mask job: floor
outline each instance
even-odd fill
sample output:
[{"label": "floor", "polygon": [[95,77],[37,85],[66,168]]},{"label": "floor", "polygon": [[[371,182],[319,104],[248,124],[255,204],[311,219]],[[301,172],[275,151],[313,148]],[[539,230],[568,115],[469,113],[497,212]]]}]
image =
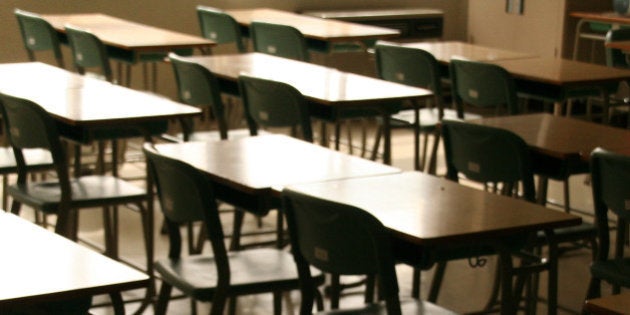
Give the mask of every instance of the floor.
[{"label": "floor", "polygon": [[[485,267],[475,268],[469,267],[467,260],[456,261],[449,263],[438,304],[458,312],[464,313],[479,310],[484,306],[488,298],[494,274],[495,259],[487,256],[488,262]],[[580,311],[589,277],[588,272],[591,252],[587,249],[580,249],[563,254],[560,261],[559,292],[560,314],[575,314]],[[122,210],[120,223],[121,239],[121,256],[126,260],[142,266],[144,257],[141,240],[139,215],[131,211]],[[409,130],[399,130],[394,132],[393,141],[393,165],[409,171],[412,167],[412,136]],[[571,181],[571,203],[573,207],[591,213],[592,205],[590,188],[587,176],[575,176]],[[239,297],[237,314],[272,314],[271,295]],[[101,215],[95,212],[82,212],[80,238],[88,242],[102,243]],[[123,166],[121,174],[125,177],[135,179],[140,186],[144,183],[140,179],[144,173],[144,164],[140,161],[138,152],[131,148],[127,154],[128,162]],[[410,296],[412,275],[410,267],[400,265],[397,269],[402,299]],[[185,298],[176,298],[169,305],[168,314],[191,314],[191,301]],[[292,292],[285,296],[284,314],[296,314],[299,306],[299,292]],[[155,231],[156,257],[165,256],[167,249],[167,237]],[[430,270],[422,273],[422,294],[426,297],[433,272]],[[343,298],[341,302],[341,307],[361,303],[361,294],[354,294]],[[562,195],[560,183],[551,182],[549,195],[552,199]],[[130,300],[141,298],[145,292],[141,290],[124,293],[124,300]],[[111,308],[95,306],[90,310],[92,314],[112,314]],[[272,228],[275,222],[273,215],[263,218],[263,228]],[[196,302],[199,313],[207,313],[210,305]],[[252,216],[248,216],[246,229],[258,229]],[[131,302],[126,305],[128,314],[136,311],[139,304]],[[109,301],[107,297],[95,297],[93,303],[97,304]],[[224,225],[228,235],[231,216],[226,215]],[[546,305],[540,302],[538,308],[541,313],[546,313]],[[24,210],[23,216],[32,218],[32,211]],[[162,222],[160,215],[156,215],[156,227]],[[150,307],[141,314],[152,314],[154,310]],[[440,173],[443,173],[443,163],[440,157]],[[544,297],[544,278],[540,294]],[[591,220],[586,215],[584,220]]]}]

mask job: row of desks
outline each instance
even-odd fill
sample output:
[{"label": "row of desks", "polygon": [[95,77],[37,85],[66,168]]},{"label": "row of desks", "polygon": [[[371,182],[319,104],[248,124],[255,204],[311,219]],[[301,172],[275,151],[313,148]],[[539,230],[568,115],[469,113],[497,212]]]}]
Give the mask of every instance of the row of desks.
[{"label": "row of desks", "polygon": [[[162,145],[158,147],[161,152],[190,163],[206,173],[216,184],[219,198],[263,212],[276,205],[281,188],[288,187],[364,208],[382,220],[402,246],[404,258],[426,266],[431,266],[430,251],[446,244],[488,243],[496,246],[503,256],[511,250],[500,241],[508,236],[542,229],[549,232],[553,228],[579,224],[580,218],[521,201],[497,196],[418,173],[404,173],[390,167],[362,160],[282,136],[260,136],[235,141]],[[88,129],[115,125],[140,124],[149,121],[198,115],[200,111],[161,98],[88,79],[40,64],[0,65],[0,78],[11,78],[0,80],[0,91],[31,99],[43,106],[61,123]],[[387,121],[389,115],[396,110],[391,104],[402,99],[418,100],[431,95],[426,91],[341,72],[333,69],[257,54],[229,56],[191,57],[212,70],[228,86],[233,85],[239,73],[247,72],[253,75],[286,81],[296,86],[310,101],[316,114],[324,118],[341,118],[346,109],[374,109]],[[503,313],[510,313],[513,306],[510,291],[503,291]],[[552,126],[547,115],[539,118],[543,126]],[[605,80],[629,78],[625,73]],[[555,293],[555,281],[549,281],[550,291]],[[461,220],[475,212],[474,220]],[[579,157],[590,148],[580,148]],[[500,61],[527,60],[532,58],[508,59]],[[556,278],[554,269],[550,277]],[[549,131],[549,127],[537,131]]]}]

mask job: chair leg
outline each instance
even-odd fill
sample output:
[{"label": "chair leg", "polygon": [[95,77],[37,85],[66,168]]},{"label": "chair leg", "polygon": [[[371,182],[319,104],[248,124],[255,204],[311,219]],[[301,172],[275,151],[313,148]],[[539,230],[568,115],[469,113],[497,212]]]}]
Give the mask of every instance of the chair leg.
[{"label": "chair leg", "polygon": [[274,315],[281,315],[282,313],[282,292],[280,291],[274,291],[273,294],[273,305]]},{"label": "chair leg", "polygon": [[437,301],[439,293],[447,265],[447,261],[440,261],[437,265],[434,273],[428,298],[427,301],[434,303]]},{"label": "chair leg", "polygon": [[119,315],[123,315],[125,314],[125,310],[124,305],[121,294],[120,292],[114,292],[109,294],[113,308],[114,312],[114,314]]},{"label": "chair leg", "polygon": [[421,298],[421,269],[416,267],[413,268],[412,285],[412,291],[411,296],[416,299],[420,300]]},{"label": "chair leg", "polygon": [[494,306],[498,304],[499,298],[499,293],[501,288],[501,284],[500,269],[501,263],[500,258],[498,258],[492,290],[490,297],[488,300],[484,309],[487,310],[491,310]]},{"label": "chair leg", "polygon": [[157,302],[155,309],[155,314],[158,315],[166,315],[166,313],[168,305],[170,298],[172,287],[171,285],[165,282],[163,282],[161,287],[160,290]]},{"label": "chair leg", "polygon": [[434,134],[434,138],[433,147],[432,147],[430,159],[428,163],[428,168],[427,173],[432,175],[436,175],[437,171],[437,157],[439,145],[441,139],[441,135],[439,131],[435,131]]},{"label": "chair leg", "polygon": [[241,209],[236,208],[234,212],[233,225],[232,238],[231,240],[229,249],[232,250],[237,250],[241,247],[240,243],[241,231],[244,218],[244,211]]},{"label": "chair leg", "polygon": [[380,144],[380,139],[381,141],[383,131],[381,126],[378,126],[377,129],[376,133],[373,147],[372,152],[372,154],[370,158],[372,161],[376,161]]},{"label": "chair leg", "polygon": [[339,308],[340,290],[341,286],[340,281],[340,276],[335,274],[331,274],[330,295],[330,308],[334,310]]}]

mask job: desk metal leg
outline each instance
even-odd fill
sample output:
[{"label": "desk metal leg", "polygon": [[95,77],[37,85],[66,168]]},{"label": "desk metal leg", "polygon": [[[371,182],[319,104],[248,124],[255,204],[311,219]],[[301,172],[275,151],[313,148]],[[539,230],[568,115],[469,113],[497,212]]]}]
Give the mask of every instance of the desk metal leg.
[{"label": "desk metal leg", "polygon": [[549,266],[548,275],[548,315],[554,315],[557,313],[558,275],[558,247],[554,232],[552,229],[546,229],[545,233],[548,243],[548,248],[549,254],[548,261]]},{"label": "desk metal leg", "polygon": [[516,308],[514,300],[513,291],[512,279],[513,273],[513,267],[511,254],[508,248],[503,247],[499,249],[499,256],[501,275],[501,312],[499,312],[503,315],[511,315],[516,314]]},{"label": "desk metal leg", "polygon": [[391,127],[390,114],[385,110],[383,110],[382,113],[383,128],[384,146],[383,158],[384,164],[391,165]]}]

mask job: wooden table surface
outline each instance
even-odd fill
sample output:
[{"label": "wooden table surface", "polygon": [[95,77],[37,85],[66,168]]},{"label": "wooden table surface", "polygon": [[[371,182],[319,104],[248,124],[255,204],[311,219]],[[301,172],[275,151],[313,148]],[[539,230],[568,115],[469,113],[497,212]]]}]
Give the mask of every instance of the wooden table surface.
[{"label": "wooden table surface", "polygon": [[149,286],[149,276],[143,273],[44,229],[14,215],[0,211],[0,249],[4,255],[0,263],[0,278],[2,282],[0,289],[0,308],[24,305],[28,303],[33,303],[88,296],[145,287]]},{"label": "wooden table surface", "polygon": [[[395,174],[287,186],[288,188],[325,199],[358,207],[372,214],[384,224],[392,233],[398,258],[402,261],[414,262],[412,255],[420,257],[426,256],[430,263],[433,251],[451,247],[461,248],[483,244],[495,246],[503,261],[511,261],[509,252],[516,249],[508,249],[510,241],[538,230],[545,230],[553,235],[550,229],[581,224],[581,218],[521,200],[493,194],[461,185],[444,179],[417,172],[404,172]],[[514,314],[511,292],[512,282],[511,264],[503,264],[501,268],[503,283],[501,314]],[[551,236],[549,260],[552,268],[549,272],[550,279],[557,279],[557,245]],[[548,282],[550,292],[556,292],[557,280]],[[554,314],[555,308],[551,307],[550,314]]]},{"label": "wooden table surface", "polygon": [[630,293],[623,293],[616,295],[611,295],[585,301],[584,309],[590,312],[595,315],[625,315],[630,314]]},{"label": "wooden table surface", "polygon": [[167,156],[184,161],[207,173],[213,182],[227,186],[247,194],[265,196],[278,195],[284,186],[296,183],[314,182],[345,178],[396,173],[399,169],[346,154],[300,140],[283,135],[271,135],[255,136],[232,140],[205,142],[190,142],[178,144],[161,144],[156,146],[158,151]]},{"label": "wooden table surface", "polygon": [[[335,69],[309,63],[258,53],[186,57],[187,60],[193,61],[207,68],[218,77],[223,88],[229,93],[238,93],[237,83],[238,77],[241,73],[287,83],[293,86],[303,94],[309,102],[311,116],[330,121],[337,121],[346,118],[348,114],[355,118],[359,114],[358,109],[366,116],[382,115],[384,129],[384,159],[386,163],[391,163],[391,154],[389,129],[390,115],[399,110],[400,100],[410,100],[416,102],[433,95],[431,91],[346,72]],[[324,134],[321,139],[328,139]]]},{"label": "wooden table surface", "polygon": [[621,15],[615,12],[593,12],[577,11],[569,12],[569,16],[576,18],[606,23],[617,24],[630,24],[630,16],[626,15]]},{"label": "wooden table surface", "polygon": [[536,57],[534,54],[524,53],[488,47],[456,41],[446,41],[442,42],[413,42],[399,44],[402,46],[422,49],[431,53],[441,64],[449,64],[451,59],[462,59],[476,61],[487,61],[532,58]]},{"label": "wooden table surface", "polygon": [[571,118],[556,116],[548,114],[529,114],[525,115],[492,117],[469,121],[473,123],[505,129],[513,132],[520,136],[534,150],[545,155],[562,159],[567,159],[577,157],[585,161],[590,160],[590,154],[595,148],[600,147],[610,150],[630,150],[630,130],[618,128]]},{"label": "wooden table surface", "polygon": [[127,88],[100,80],[79,75],[44,63],[33,62],[28,63],[0,64],[0,92],[31,100],[44,108],[56,119],[69,125],[91,127],[122,125],[152,121],[161,121],[173,118],[198,116],[202,112],[197,108],[174,102],[164,97]]},{"label": "wooden table surface", "polygon": [[207,68],[220,78],[232,81],[236,81],[241,73],[263,78],[284,82],[293,86],[309,99],[322,104],[333,106],[344,106],[361,105],[378,101],[396,101],[413,98],[421,98],[433,96],[431,91],[342,71],[336,69],[310,63],[283,58],[261,53],[246,53],[209,56],[199,56],[185,57],[185,59],[196,62]]},{"label": "wooden table surface", "polygon": [[611,82],[616,83],[621,81],[630,79],[630,70],[618,69],[600,65],[566,59],[552,58],[527,58],[523,59],[499,60],[490,62],[499,65],[503,67],[517,79],[522,79],[560,86],[588,86]]},{"label": "wooden table surface", "polygon": [[41,16],[46,20],[58,31],[64,33],[64,25],[69,24],[89,30],[102,40],[107,45],[129,50],[142,51],[154,51],[167,52],[171,50],[183,48],[208,48],[216,44],[213,41],[200,37],[155,27],[110,16],[105,14],[95,13],[78,13],[74,14],[42,14]]},{"label": "wooden table surface", "polygon": [[582,221],[579,217],[548,209],[539,205],[521,200],[489,193],[437,177],[418,172],[404,172],[394,174],[315,183],[309,183],[287,186],[288,188],[334,201],[348,204],[364,209],[376,217],[398,237],[423,246],[449,245],[453,242],[474,243],[480,240],[496,239],[530,230],[576,225]]},{"label": "wooden table surface", "polygon": [[238,9],[226,10],[241,26],[248,27],[253,21],[257,21],[289,25],[295,27],[307,38],[330,42],[349,41],[358,41],[362,40],[394,38],[399,36],[399,31],[394,29],[365,25],[333,20],[324,19],[278,10],[266,8],[260,8],[258,9]]},{"label": "wooden table surface", "polygon": [[330,19],[356,21],[361,21],[380,20],[387,18],[408,19],[434,17],[443,17],[444,14],[442,10],[427,8],[395,8],[391,9],[368,9],[346,10],[317,10],[302,12],[302,14],[325,19]]}]

